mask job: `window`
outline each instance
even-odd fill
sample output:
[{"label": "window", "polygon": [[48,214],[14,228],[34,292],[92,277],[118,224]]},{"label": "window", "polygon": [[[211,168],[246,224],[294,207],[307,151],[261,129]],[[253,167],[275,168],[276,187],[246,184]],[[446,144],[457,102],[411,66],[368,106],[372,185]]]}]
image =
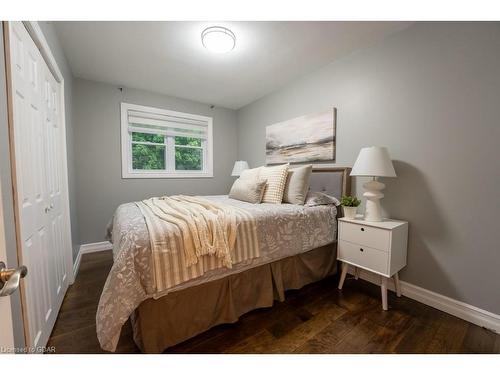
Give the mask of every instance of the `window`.
[{"label": "window", "polygon": [[125,103],[121,103],[122,164],[122,178],[177,178],[200,177],[212,177],[212,118],[208,117]]}]

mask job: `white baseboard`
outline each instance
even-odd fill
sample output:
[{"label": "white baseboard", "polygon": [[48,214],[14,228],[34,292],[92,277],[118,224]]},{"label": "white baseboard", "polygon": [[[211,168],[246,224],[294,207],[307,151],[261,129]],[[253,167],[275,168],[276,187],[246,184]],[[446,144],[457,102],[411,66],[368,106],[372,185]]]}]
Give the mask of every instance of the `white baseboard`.
[{"label": "white baseboard", "polygon": [[110,250],[114,247],[113,246],[110,241],[105,241],[101,242],[91,243],[85,244],[81,244],[79,252],[83,254],[84,254],[103,251]]},{"label": "white baseboard", "polygon": [[[500,316],[491,312],[428,290],[403,281],[401,281],[401,291],[403,295],[407,297],[462,319],[500,334]],[[380,276],[364,270],[360,270],[359,277],[362,279],[377,285],[381,285]],[[388,283],[388,288],[393,291],[395,290],[392,278]],[[350,266],[349,273],[353,274],[354,270]]]},{"label": "white baseboard", "polygon": [[76,278],[80,265],[82,255],[85,254],[103,251],[111,250],[114,246],[108,241],[101,242],[91,243],[86,244],[82,244],[79,249],[78,253],[73,266],[73,277],[70,284],[73,284]]}]

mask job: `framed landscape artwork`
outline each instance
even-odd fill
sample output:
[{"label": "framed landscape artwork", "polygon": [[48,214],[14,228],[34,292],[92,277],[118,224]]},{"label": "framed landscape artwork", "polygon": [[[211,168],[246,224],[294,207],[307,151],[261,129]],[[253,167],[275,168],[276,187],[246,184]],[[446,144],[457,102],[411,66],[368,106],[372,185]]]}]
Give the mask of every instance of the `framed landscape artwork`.
[{"label": "framed landscape artwork", "polygon": [[336,107],[326,111],[302,116],[275,124],[266,127],[266,164],[294,163],[324,161],[335,161],[336,123]]}]

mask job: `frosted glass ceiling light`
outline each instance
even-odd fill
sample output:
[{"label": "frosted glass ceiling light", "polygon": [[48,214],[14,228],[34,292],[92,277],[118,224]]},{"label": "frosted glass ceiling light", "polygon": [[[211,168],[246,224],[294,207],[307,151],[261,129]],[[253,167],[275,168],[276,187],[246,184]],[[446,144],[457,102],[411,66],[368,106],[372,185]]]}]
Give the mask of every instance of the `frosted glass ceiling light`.
[{"label": "frosted glass ceiling light", "polygon": [[219,26],[207,27],[202,33],[201,36],[203,46],[212,52],[219,53],[226,53],[234,49],[236,40],[234,33],[230,30],[224,27]]}]

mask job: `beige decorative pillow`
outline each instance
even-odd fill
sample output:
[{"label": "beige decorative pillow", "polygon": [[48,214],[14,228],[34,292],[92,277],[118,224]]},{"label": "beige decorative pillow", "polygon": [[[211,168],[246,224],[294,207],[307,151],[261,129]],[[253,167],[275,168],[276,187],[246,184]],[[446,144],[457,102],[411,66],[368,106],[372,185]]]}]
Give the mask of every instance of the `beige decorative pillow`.
[{"label": "beige decorative pillow", "polygon": [[261,167],[260,174],[260,178],[268,180],[267,182],[262,201],[264,203],[270,203],[281,204],[286,183],[287,176],[289,164],[284,164],[286,165],[282,165],[271,167]]},{"label": "beige decorative pillow", "polygon": [[284,192],[283,198],[283,202],[295,204],[299,205],[303,205],[308,191],[309,190],[310,178],[312,171],[312,164],[288,170],[287,179]]},{"label": "beige decorative pillow", "polygon": [[229,198],[235,199],[251,203],[259,203],[261,202],[266,184],[266,180],[262,179],[253,180],[248,178],[242,179],[240,176],[234,183],[231,189],[229,194]]},{"label": "beige decorative pillow", "polygon": [[242,171],[239,178],[244,179],[251,179],[258,180],[260,177],[261,167],[259,167],[255,168],[249,169]]}]

